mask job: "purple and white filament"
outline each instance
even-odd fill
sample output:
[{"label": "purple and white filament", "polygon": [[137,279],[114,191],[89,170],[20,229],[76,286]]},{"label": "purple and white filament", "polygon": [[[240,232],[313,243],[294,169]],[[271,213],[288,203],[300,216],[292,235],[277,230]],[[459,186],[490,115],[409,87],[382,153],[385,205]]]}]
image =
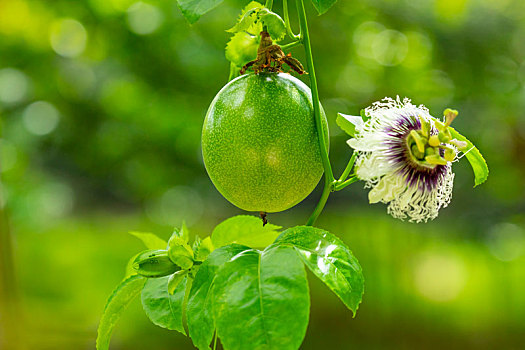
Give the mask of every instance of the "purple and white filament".
[{"label": "purple and white filament", "polygon": [[386,98],[365,109],[366,116],[370,118],[364,123],[356,127],[356,133],[355,138],[349,140],[348,144],[357,152],[356,165],[356,173],[358,178],[366,182],[365,188],[370,188],[369,197],[370,204],[379,202],[388,203],[388,213],[398,219],[407,219],[411,222],[425,222],[438,216],[439,210],[447,206],[451,201],[454,175],[451,168],[451,161],[444,165],[429,164],[414,157],[407,141],[411,130],[420,131],[423,122],[431,127],[431,133],[436,133],[435,120],[429,113],[426,107],[413,105],[407,97],[402,102],[397,96],[397,100]]}]

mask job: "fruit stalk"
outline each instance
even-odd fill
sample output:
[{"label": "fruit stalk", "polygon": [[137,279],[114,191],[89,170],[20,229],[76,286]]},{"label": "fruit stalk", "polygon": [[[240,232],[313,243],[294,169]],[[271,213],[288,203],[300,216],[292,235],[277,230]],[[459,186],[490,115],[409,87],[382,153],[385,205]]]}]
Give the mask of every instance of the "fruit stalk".
[{"label": "fruit stalk", "polygon": [[312,97],[315,121],[325,176],[325,183],[322,195],[314,211],[308,220],[307,225],[312,226],[315,222],[315,221],[322,211],[325,205],[329,195],[332,190],[334,182],[334,177],[328,155],[328,150],[326,146],[324,132],[323,134],[318,90],[309,35],[305,8],[303,0],[297,0],[297,9],[299,18],[301,33],[305,50],[306,58],[307,70],[309,73],[310,85],[312,92]]}]

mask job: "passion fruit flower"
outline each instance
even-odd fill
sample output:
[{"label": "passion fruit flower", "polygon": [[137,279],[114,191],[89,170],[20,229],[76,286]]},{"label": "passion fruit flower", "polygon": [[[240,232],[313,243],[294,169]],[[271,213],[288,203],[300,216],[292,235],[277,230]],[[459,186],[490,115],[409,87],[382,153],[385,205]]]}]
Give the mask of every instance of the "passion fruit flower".
[{"label": "passion fruit flower", "polygon": [[366,181],[365,188],[370,188],[369,197],[370,203],[388,203],[388,213],[398,219],[407,219],[411,222],[424,222],[436,218],[440,209],[446,207],[451,201],[454,176],[451,165],[457,158],[458,149],[465,150],[467,146],[466,142],[453,139],[448,127],[458,113],[450,109],[446,110],[443,122],[431,116],[427,108],[422,105],[414,106],[407,97],[402,101],[398,99],[386,98],[365,109],[360,123],[355,123],[355,135],[347,143],[357,152],[355,166],[357,178]]}]

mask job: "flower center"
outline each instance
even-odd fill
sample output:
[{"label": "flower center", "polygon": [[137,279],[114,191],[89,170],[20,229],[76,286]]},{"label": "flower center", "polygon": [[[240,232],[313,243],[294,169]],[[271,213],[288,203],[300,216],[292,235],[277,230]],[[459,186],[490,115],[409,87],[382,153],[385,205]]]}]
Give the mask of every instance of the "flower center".
[{"label": "flower center", "polygon": [[431,127],[430,122],[418,115],[421,126],[418,130],[414,129],[409,132],[406,137],[406,144],[411,160],[419,166],[432,169],[439,165],[445,165],[455,159],[456,155],[456,151],[445,143],[450,141],[452,137],[448,128],[451,121],[458,113],[450,112],[451,117],[444,123],[436,122],[436,127],[439,132]]}]

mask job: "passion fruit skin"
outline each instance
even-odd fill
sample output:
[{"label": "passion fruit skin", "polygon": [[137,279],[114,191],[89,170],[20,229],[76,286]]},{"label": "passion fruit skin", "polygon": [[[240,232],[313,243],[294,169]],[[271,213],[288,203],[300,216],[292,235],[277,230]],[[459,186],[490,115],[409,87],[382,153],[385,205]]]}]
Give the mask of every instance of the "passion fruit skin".
[{"label": "passion fruit skin", "polygon": [[[304,83],[288,74],[280,73],[260,73],[243,75],[231,81],[219,91],[209,107],[204,123],[202,135],[202,150],[204,163],[210,178],[220,193],[235,206],[247,211],[278,212],[288,209],[305,199],[315,188],[323,173],[323,169],[313,110],[311,91]],[[321,107],[321,114],[327,149],[328,149],[328,130],[326,117]]]}]

